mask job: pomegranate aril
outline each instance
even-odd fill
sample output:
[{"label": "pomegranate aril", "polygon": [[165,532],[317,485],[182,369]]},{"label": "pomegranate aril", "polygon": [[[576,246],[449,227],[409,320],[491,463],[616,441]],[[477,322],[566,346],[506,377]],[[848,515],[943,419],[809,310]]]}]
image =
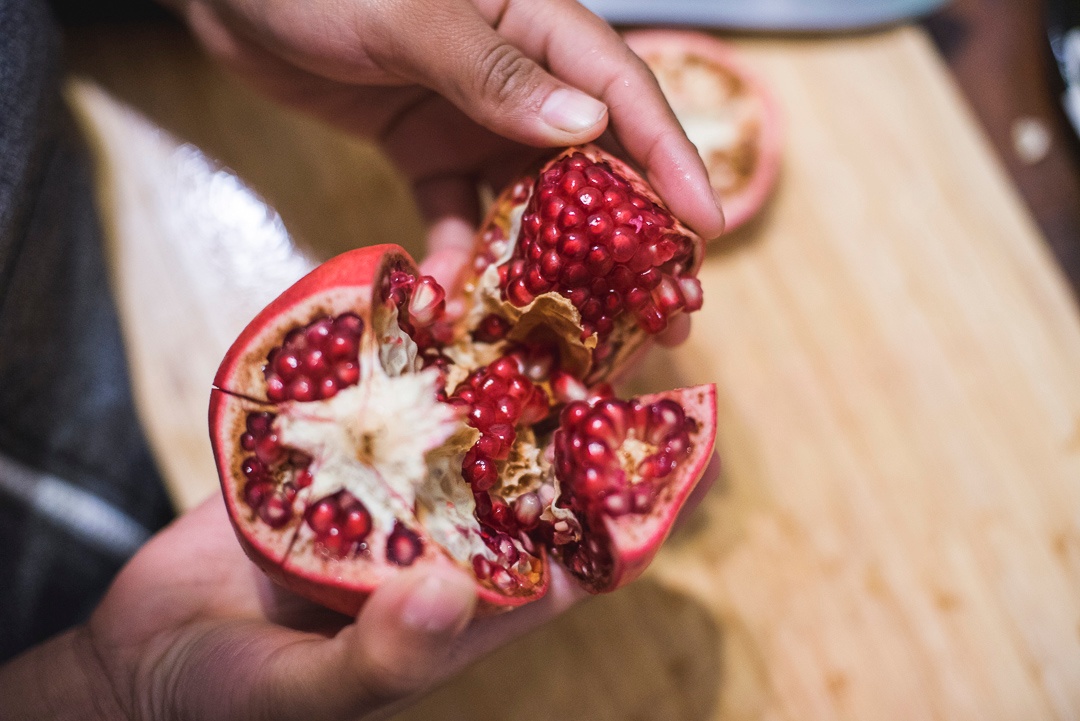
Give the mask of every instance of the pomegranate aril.
[{"label": "pomegranate aril", "polygon": [[271,466],[279,462],[283,457],[285,452],[279,443],[277,435],[273,433],[257,438],[255,445],[255,454],[259,461],[268,466]]},{"label": "pomegranate aril", "polygon": [[602,500],[603,508],[609,515],[617,517],[628,513],[633,510],[633,503],[631,494],[628,489],[623,491],[613,491],[604,496]]},{"label": "pomegranate aril", "polygon": [[304,376],[299,376],[291,380],[287,388],[287,396],[292,399],[298,401],[311,401],[316,399],[316,388],[310,379]]},{"label": "pomegranate aril", "polygon": [[499,421],[495,409],[488,405],[475,405],[469,411],[467,418],[469,425],[482,431]]},{"label": "pomegranate aril", "polygon": [[265,478],[267,474],[267,466],[255,457],[247,457],[241,464],[241,471],[245,478],[251,481],[257,481]]},{"label": "pomegranate aril", "polygon": [[529,492],[518,497],[513,503],[513,507],[515,518],[522,529],[528,530],[533,528],[538,523],[543,509],[540,499],[536,493]]},{"label": "pomegranate aril", "polygon": [[699,280],[694,277],[682,277],[678,279],[679,287],[685,301],[684,310],[690,312],[700,310],[703,302],[703,291]]},{"label": "pomegranate aril", "polygon": [[496,423],[489,427],[485,432],[484,436],[496,440],[504,450],[508,453],[516,438],[516,432],[513,425],[508,424]]},{"label": "pomegranate aril", "polygon": [[566,232],[559,240],[557,244],[557,249],[560,256],[570,261],[579,260],[583,259],[589,251],[590,245],[580,233],[574,232]]},{"label": "pomegranate aril", "polygon": [[309,487],[313,482],[313,475],[306,469],[298,472],[295,477],[294,482],[297,488],[301,489]]},{"label": "pomegranate aril", "polygon": [[327,377],[321,380],[317,389],[317,395],[319,399],[327,399],[336,395],[339,389],[338,384],[334,378]]},{"label": "pomegranate aril", "polygon": [[491,579],[494,585],[504,592],[508,593],[516,588],[520,585],[510,572],[504,568],[496,568],[492,574]]},{"label": "pomegranate aril", "polygon": [[343,537],[347,540],[356,542],[361,541],[368,536],[372,528],[372,520],[369,512],[361,505],[347,510],[341,525],[341,532]]},{"label": "pomegranate aril", "polygon": [[637,310],[636,315],[638,323],[645,331],[651,334],[656,334],[667,328],[667,319],[657,306],[650,301],[646,301],[642,307]]},{"label": "pomegranate aril", "polygon": [[275,370],[283,379],[291,379],[299,369],[301,365],[300,359],[296,353],[282,350],[274,355],[274,358],[271,364]]},{"label": "pomegranate aril", "polygon": [[516,519],[508,503],[500,496],[491,496],[491,510],[487,520],[490,525],[496,529],[510,533],[517,532],[517,526]]},{"label": "pomegranate aril", "polygon": [[680,308],[684,305],[684,301],[677,285],[669,278],[664,278],[658,286],[653,296],[655,302],[662,312],[669,315]]},{"label": "pomegranate aril", "polygon": [[472,564],[474,575],[480,580],[485,580],[490,577],[492,569],[492,565],[489,560],[478,554],[472,558]]},{"label": "pomegranate aril", "polygon": [[557,401],[565,403],[573,401],[583,401],[587,396],[587,390],[584,384],[579,380],[569,373],[564,371],[558,371],[552,374],[551,383],[552,391],[554,396]]},{"label": "pomegranate aril", "polygon": [[476,449],[470,449],[463,464],[462,471],[464,479],[470,484],[475,491],[486,491],[494,485],[498,478],[498,473],[493,459],[477,455],[471,460],[468,455]]},{"label": "pomegranate aril", "polygon": [[310,376],[320,377],[328,371],[328,364],[325,353],[320,348],[311,348],[306,351],[303,356],[302,361],[303,370]]},{"label": "pomegranate aril", "polygon": [[520,277],[510,283],[506,290],[507,298],[513,303],[518,306],[526,306],[536,298],[526,287],[523,280]]},{"label": "pomegranate aril", "polygon": [[265,377],[268,399],[273,402],[281,402],[286,400],[286,383],[281,377],[274,373],[268,373]]},{"label": "pomegranate aril", "polygon": [[261,482],[250,482],[245,485],[244,490],[244,499],[246,504],[253,509],[258,509],[267,498],[274,493],[274,485],[266,480]]},{"label": "pomegranate aril", "polygon": [[411,320],[420,325],[428,325],[441,316],[445,309],[445,291],[432,276],[421,276],[416,282],[409,303],[408,309]]},{"label": "pomegranate aril", "polygon": [[675,464],[674,460],[669,453],[661,452],[647,457],[641,461],[636,470],[637,474],[644,479],[658,479],[666,477],[674,470]]},{"label": "pomegranate aril", "polygon": [[283,497],[276,495],[268,495],[262,501],[258,508],[258,515],[266,524],[274,528],[278,528],[286,524],[291,520],[292,514],[292,508]]},{"label": "pomegranate aril", "polygon": [[666,437],[678,430],[682,429],[685,419],[685,414],[681,406],[673,401],[665,399],[649,406],[648,425],[645,440],[655,445],[659,445]]},{"label": "pomegranate aril", "polygon": [[630,489],[631,499],[631,505],[633,513],[646,513],[653,507],[657,493],[657,489],[655,485],[645,482],[636,484]]},{"label": "pomegranate aril", "polygon": [[473,332],[474,339],[480,342],[493,343],[503,339],[506,335],[510,328],[510,322],[503,317],[496,314],[490,314],[481,319],[477,327]]},{"label": "pomegranate aril", "polygon": [[335,523],[337,515],[337,507],[333,500],[329,499],[324,499],[315,504],[307,513],[307,523],[316,534],[321,535],[328,533],[330,529]]},{"label": "pomegranate aril", "polygon": [[386,545],[386,556],[388,561],[400,566],[409,566],[422,554],[422,543],[418,535],[413,531],[399,522],[395,522],[394,528],[387,538]]}]

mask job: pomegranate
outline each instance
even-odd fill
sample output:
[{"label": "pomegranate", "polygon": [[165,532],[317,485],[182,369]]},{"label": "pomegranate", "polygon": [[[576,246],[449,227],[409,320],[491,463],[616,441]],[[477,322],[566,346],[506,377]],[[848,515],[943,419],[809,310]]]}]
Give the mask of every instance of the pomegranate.
[{"label": "pomegranate", "polygon": [[725,234],[748,222],[763,207],[775,186],[779,174],[782,142],[781,117],[776,101],[763,82],[744,66],[733,47],[710,35],[693,31],[663,30],[638,30],[625,33],[625,41],[651,69],[691,141],[696,145],[709,173],[711,182],[723,201],[726,221]]},{"label": "pomegranate", "polygon": [[417,564],[452,564],[474,573],[481,602],[488,609],[521,605],[546,593],[550,558],[563,565],[591,592],[609,591],[634,578],[648,564],[711,456],[715,432],[715,388],[707,385],[620,401],[606,382],[642,342],[662,329],[673,315],[699,309],[701,241],[673,218],[634,171],[593,147],[569,149],[500,195],[478,237],[475,263],[452,291],[465,302],[465,314],[455,319],[446,314],[447,293],[433,278],[422,275],[402,249],[387,245],[352,250],[323,264],[288,289],[252,321],[229,350],[216,376],[210,402],[211,437],[228,512],[247,554],[275,581],[315,601],[350,615],[388,575]]}]

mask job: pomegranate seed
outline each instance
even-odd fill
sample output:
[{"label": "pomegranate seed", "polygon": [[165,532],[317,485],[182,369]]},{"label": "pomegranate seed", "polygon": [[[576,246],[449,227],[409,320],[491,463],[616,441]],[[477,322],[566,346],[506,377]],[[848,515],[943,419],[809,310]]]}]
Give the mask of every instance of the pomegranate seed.
[{"label": "pomegranate seed", "polygon": [[422,542],[416,533],[399,522],[395,522],[394,528],[387,538],[386,545],[386,552],[387,560],[399,566],[409,566],[419,557],[422,551]]},{"label": "pomegranate seed", "polygon": [[703,292],[699,279],[692,277],[683,277],[678,280],[679,287],[685,300],[684,309],[688,312],[699,310],[702,306],[703,300]]},{"label": "pomegranate seed", "polygon": [[509,321],[501,316],[494,314],[490,314],[482,318],[473,334],[474,339],[481,342],[489,343],[493,343],[503,339],[511,327]]},{"label": "pomegranate seed", "polygon": [[315,400],[316,396],[316,388],[310,379],[304,376],[296,376],[289,384],[287,388],[287,394],[291,399],[304,402]]},{"label": "pomegranate seed", "polygon": [[583,401],[587,396],[587,390],[583,383],[567,372],[563,371],[556,371],[552,376],[551,385],[554,396],[557,401],[565,403],[572,401]]},{"label": "pomegranate seed", "polygon": [[[498,479],[496,467],[492,459],[477,455],[476,457],[463,463],[463,478],[477,491],[485,491],[491,488]],[[466,457],[468,458],[468,451]]]},{"label": "pomegranate seed", "polygon": [[285,525],[291,520],[292,514],[292,509],[281,496],[275,495],[270,495],[264,498],[258,509],[258,515],[265,523],[273,528],[278,528]]},{"label": "pomegranate seed", "polygon": [[275,373],[267,373],[265,378],[267,389],[267,398],[273,402],[280,402],[286,400],[286,388],[284,380]]},{"label": "pomegranate seed", "polygon": [[369,512],[361,504],[348,510],[345,515],[341,529],[342,536],[347,540],[356,542],[362,540],[367,537],[372,528],[372,520]]},{"label": "pomegranate seed", "polygon": [[481,580],[485,580],[489,578],[491,574],[492,566],[490,562],[481,555],[477,554],[472,559],[473,572],[476,577]]},{"label": "pomegranate seed", "polygon": [[274,488],[272,483],[264,481],[262,482],[254,482],[246,484],[244,490],[244,499],[246,504],[253,509],[258,509],[262,504],[266,498],[273,494]]},{"label": "pomegranate seed", "polygon": [[307,515],[307,523],[317,535],[321,535],[326,534],[335,523],[337,512],[336,504],[330,499],[323,499],[313,506]]},{"label": "pomegranate seed", "polygon": [[487,520],[494,527],[501,530],[509,532],[517,532],[516,519],[508,503],[500,496],[493,496],[491,499],[491,510]]},{"label": "pomegranate seed", "polygon": [[636,513],[645,513],[652,509],[655,499],[657,490],[655,485],[647,483],[638,483],[633,486],[631,490],[631,503],[632,511]]},{"label": "pomegranate seed", "polygon": [[633,503],[631,495],[629,491],[614,491],[603,497],[603,506],[605,510],[609,515],[617,517],[629,513],[633,507]]},{"label": "pomegranate seed", "polygon": [[519,584],[505,568],[498,568],[492,573],[491,580],[498,588],[504,592],[509,592],[517,588]]},{"label": "pomegranate seed", "polygon": [[516,499],[513,505],[514,515],[520,527],[527,530],[535,527],[540,518],[542,511],[542,505],[540,500],[536,493],[529,492],[524,494]]},{"label": "pomegranate seed", "polygon": [[658,307],[650,301],[646,301],[644,305],[637,311],[637,316],[638,324],[647,332],[651,334],[655,334],[660,332],[666,328],[667,324],[666,317]]},{"label": "pomegranate seed", "polygon": [[419,325],[427,325],[443,315],[445,308],[445,291],[432,276],[421,276],[416,282],[408,307],[410,318],[413,322]]}]

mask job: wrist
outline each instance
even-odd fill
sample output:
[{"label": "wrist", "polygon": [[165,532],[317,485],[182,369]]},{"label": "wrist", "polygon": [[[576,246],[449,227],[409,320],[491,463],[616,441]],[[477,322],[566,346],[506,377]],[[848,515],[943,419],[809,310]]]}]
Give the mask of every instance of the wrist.
[{"label": "wrist", "polygon": [[85,626],[81,626],[55,637],[26,651],[0,667],[0,717],[32,721],[123,721],[131,717],[124,710],[114,687],[94,648]]}]

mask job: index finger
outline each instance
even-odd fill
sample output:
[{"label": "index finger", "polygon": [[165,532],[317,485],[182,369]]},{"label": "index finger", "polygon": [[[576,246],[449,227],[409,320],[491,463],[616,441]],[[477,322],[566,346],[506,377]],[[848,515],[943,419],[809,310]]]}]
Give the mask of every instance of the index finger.
[{"label": "index finger", "polygon": [[497,30],[531,57],[545,65],[553,75],[601,100],[608,106],[613,134],[633,161],[643,169],[650,183],[671,211],[704,238],[719,236],[725,223],[719,201],[710,183],[707,171],[695,147],[686,136],[652,73],[641,59],[634,54],[611,26],[573,0],[547,0],[543,2],[516,2],[510,0],[498,21]]}]

